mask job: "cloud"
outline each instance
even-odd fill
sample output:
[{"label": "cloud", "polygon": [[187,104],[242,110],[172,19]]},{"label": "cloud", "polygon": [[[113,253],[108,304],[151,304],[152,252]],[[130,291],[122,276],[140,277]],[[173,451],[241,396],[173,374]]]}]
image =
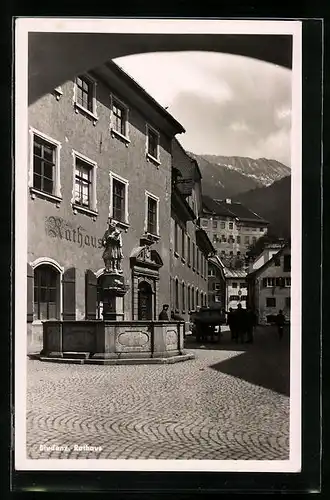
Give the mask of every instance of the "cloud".
[{"label": "cloud", "polygon": [[265,157],[278,160],[290,166],[291,90],[291,72],[278,66],[244,57],[224,54],[199,52],[146,54],[126,57],[116,61],[130,74],[161,104],[168,107],[168,111],[183,124],[187,133],[179,137],[180,141],[185,148],[196,153],[258,157]]}]

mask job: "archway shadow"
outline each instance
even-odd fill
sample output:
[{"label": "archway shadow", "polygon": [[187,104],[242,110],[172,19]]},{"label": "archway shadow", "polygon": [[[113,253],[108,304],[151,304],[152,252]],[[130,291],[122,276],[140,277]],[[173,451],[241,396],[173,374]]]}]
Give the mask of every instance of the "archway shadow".
[{"label": "archway shadow", "polygon": [[241,354],[211,365],[210,368],[241,379],[255,385],[263,387],[287,396],[290,396],[290,330],[285,331],[284,338],[280,341],[277,335],[276,328],[270,327],[258,327],[256,330],[253,344],[237,344],[231,341],[229,332],[224,332],[220,343],[213,344],[209,343],[199,344],[190,339],[186,341],[187,348],[195,349],[212,350],[239,351]]}]

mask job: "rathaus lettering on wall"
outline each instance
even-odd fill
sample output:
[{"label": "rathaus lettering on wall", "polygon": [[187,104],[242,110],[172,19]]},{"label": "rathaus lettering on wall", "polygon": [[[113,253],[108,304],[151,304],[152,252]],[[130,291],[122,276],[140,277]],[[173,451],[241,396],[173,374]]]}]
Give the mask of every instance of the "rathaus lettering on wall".
[{"label": "rathaus lettering on wall", "polygon": [[60,217],[51,216],[45,218],[45,230],[47,235],[53,238],[57,238],[63,240],[71,242],[77,245],[81,248],[87,246],[98,248],[102,248],[102,238],[98,238],[87,233],[85,229],[81,226],[73,227],[73,225],[69,222]]}]

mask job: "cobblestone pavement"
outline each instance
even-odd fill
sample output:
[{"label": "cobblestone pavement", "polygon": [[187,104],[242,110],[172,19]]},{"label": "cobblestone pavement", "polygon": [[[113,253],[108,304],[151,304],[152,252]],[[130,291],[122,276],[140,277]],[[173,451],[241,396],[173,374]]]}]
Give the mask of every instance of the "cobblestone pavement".
[{"label": "cobblestone pavement", "polygon": [[[255,372],[262,347],[231,345],[197,347],[188,343],[188,350],[195,353],[196,359],[171,365],[101,366],[49,363],[28,359],[27,431],[27,454],[29,458],[175,459],[260,460],[289,459],[289,397],[264,386],[253,383],[242,372],[231,374],[227,364],[232,362]],[[265,350],[273,358],[281,355],[274,349]],[[52,445],[67,449],[53,450]],[[41,451],[43,445],[52,449]],[[91,451],[87,446],[100,447]],[[227,367],[221,372],[221,366]]]}]

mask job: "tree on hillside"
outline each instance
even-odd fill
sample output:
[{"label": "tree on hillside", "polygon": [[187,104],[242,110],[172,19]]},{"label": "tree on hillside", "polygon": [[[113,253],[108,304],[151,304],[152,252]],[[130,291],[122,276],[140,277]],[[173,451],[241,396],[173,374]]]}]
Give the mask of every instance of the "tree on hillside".
[{"label": "tree on hillside", "polygon": [[248,251],[246,253],[247,258],[249,259],[253,259],[260,255],[265,248],[268,244],[280,243],[283,245],[289,243],[290,243],[290,239],[279,238],[279,237],[274,234],[269,234],[267,233],[256,241],[256,243],[250,246]]}]

